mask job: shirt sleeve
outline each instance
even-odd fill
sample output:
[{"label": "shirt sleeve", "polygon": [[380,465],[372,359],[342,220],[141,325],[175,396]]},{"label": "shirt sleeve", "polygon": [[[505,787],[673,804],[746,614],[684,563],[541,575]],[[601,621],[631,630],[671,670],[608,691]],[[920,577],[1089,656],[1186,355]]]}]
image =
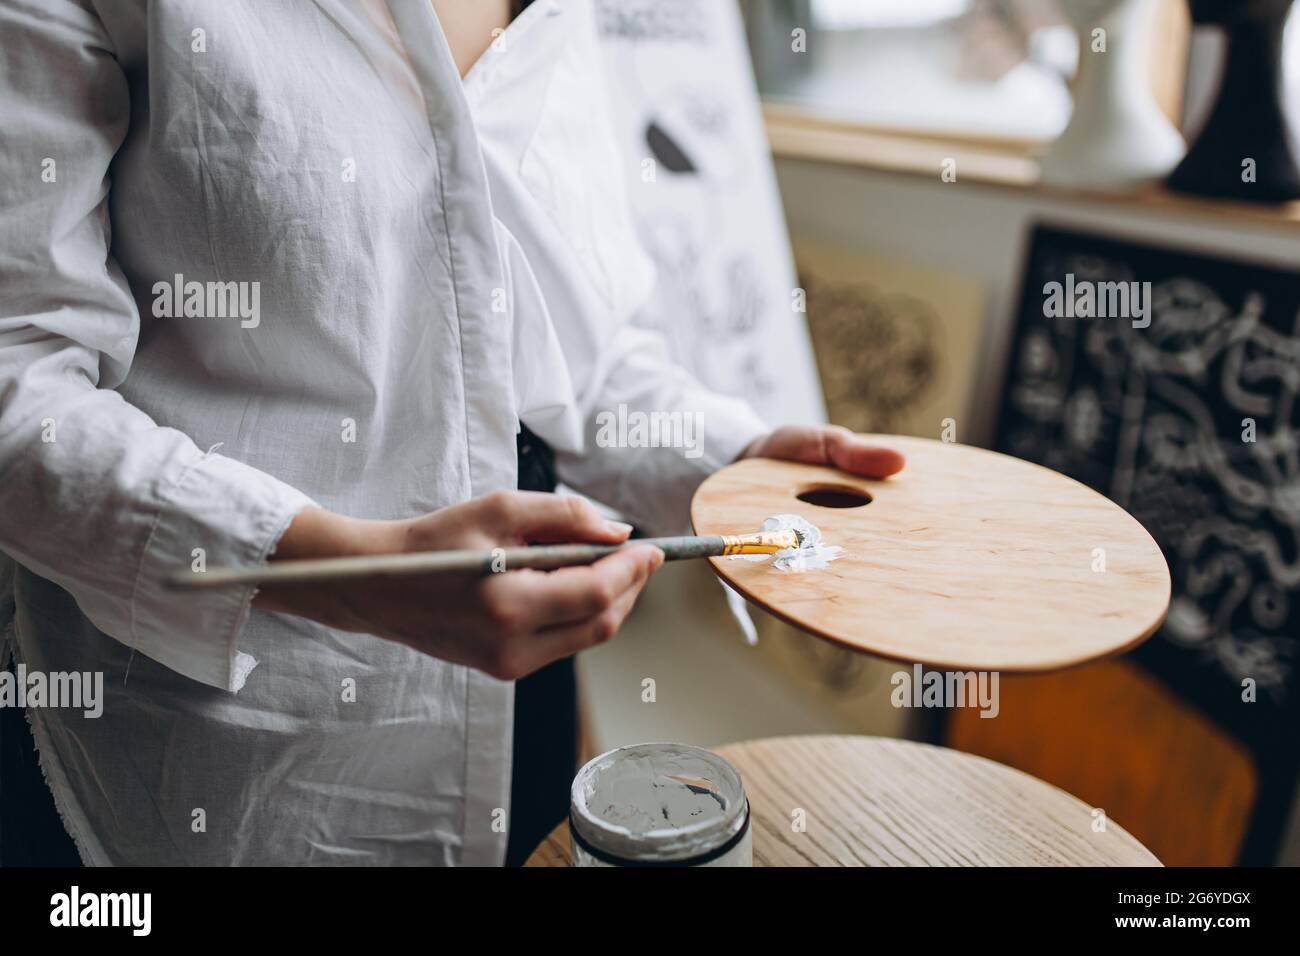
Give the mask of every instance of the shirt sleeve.
[{"label": "shirt sleeve", "polygon": [[671,360],[663,336],[647,329],[627,324],[618,330],[602,353],[583,405],[585,448],[583,454],[557,453],[557,469],[562,480],[571,487],[619,510],[644,530],[656,534],[685,533],[689,528],[689,507],[694,492],[707,476],[735,460],[752,441],[770,430],[747,402],[709,390]]},{"label": "shirt sleeve", "polygon": [[141,321],[127,282],[109,252],[109,166],[127,131],[130,110],[126,79],[98,18],[80,2],[13,0],[0,5],[0,125],[5,145],[0,152],[0,489],[0,548],[26,567],[69,591],[95,627],[187,677],[236,692],[254,662],[236,646],[253,598],[253,588],[171,594],[160,583],[165,574],[198,566],[257,562],[265,558],[296,513],[311,501],[292,487],[235,460],[201,450],[183,433],[159,425],[112,390],[126,378],[135,350]]}]

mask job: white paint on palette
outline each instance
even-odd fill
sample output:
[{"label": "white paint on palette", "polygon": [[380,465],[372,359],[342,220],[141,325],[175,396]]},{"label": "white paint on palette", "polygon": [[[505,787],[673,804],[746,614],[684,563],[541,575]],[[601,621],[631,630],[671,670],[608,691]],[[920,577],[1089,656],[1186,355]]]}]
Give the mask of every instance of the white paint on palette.
[{"label": "white paint on palette", "polygon": [[825,544],[822,540],[820,529],[801,516],[790,514],[782,514],[767,518],[759,528],[760,532],[795,530],[799,533],[800,547],[778,551],[773,555],[761,554],[732,556],[732,560],[746,560],[756,562],[772,561],[774,569],[790,573],[799,573],[824,569],[831,563],[844,555],[843,547]]}]

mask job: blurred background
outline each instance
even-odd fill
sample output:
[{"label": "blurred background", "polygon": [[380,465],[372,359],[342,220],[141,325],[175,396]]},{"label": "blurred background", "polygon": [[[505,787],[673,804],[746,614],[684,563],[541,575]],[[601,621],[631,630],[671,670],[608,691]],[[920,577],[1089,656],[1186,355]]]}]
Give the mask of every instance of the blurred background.
[{"label": "blurred background", "polygon": [[[580,659],[587,752],[647,739],[707,745],[781,734],[828,732],[914,737],[989,756],[1046,780],[1103,809],[1169,865],[1299,862],[1296,640],[1300,630],[1300,475],[1296,396],[1300,388],[1300,184],[1295,140],[1300,43],[1289,0],[1214,3],[1145,0],[600,0],[599,18],[642,236],[661,273],[655,299],[638,320],[666,333],[679,358],[718,389],[747,396],[770,422],[826,419],[863,431],[955,438],[1050,465],[1112,497],[1142,521],[1163,548],[1174,578],[1174,601],[1165,627],[1136,652],[1059,674],[1002,679],[1000,717],[982,721],[975,712],[897,710],[890,705],[890,675],[904,666],[842,651],[750,609],[759,640],[751,647],[711,571],[685,562],[662,570],[622,635]],[[1140,332],[1123,323],[1089,334],[1043,317],[1041,287],[1066,275],[1153,283],[1154,321]]]}]

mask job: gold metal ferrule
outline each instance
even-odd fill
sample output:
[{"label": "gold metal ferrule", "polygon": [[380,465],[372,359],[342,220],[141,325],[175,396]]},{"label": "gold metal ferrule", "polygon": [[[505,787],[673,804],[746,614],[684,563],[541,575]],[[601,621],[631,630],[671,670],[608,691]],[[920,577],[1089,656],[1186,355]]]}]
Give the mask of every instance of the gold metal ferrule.
[{"label": "gold metal ferrule", "polygon": [[793,530],[778,531],[740,535],[723,535],[724,548],[723,555],[746,554],[773,554],[780,551],[799,547],[799,535]]}]

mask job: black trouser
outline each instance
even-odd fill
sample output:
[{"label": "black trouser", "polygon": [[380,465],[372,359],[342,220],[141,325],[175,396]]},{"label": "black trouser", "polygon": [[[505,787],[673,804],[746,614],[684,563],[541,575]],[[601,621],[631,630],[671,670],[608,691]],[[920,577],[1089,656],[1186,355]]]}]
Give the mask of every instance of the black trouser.
[{"label": "black trouser", "polygon": [[[573,658],[553,663],[517,682],[513,734],[513,765],[507,865],[519,865],[567,813],[570,785],[577,761],[576,679]],[[21,708],[0,706],[0,866],[76,866],[81,864],[75,845],[62,826],[51,795],[41,773],[31,732]],[[517,439],[520,490],[554,491],[556,483],[551,450],[525,428]]]},{"label": "black trouser", "polygon": [[[14,707],[0,707],[0,866],[80,866],[80,857],[71,838],[65,830],[56,810],[52,795],[43,778],[32,735],[23,709]],[[5,664],[12,674],[12,664],[1,662]]]},{"label": "black trouser", "polygon": [[[577,710],[575,665],[572,657],[548,665],[516,682],[514,717],[510,821],[506,865],[521,865],[532,851],[568,814],[570,785],[577,766]],[[523,427],[517,442],[520,490],[553,491],[556,485],[552,451],[539,439]]]}]

